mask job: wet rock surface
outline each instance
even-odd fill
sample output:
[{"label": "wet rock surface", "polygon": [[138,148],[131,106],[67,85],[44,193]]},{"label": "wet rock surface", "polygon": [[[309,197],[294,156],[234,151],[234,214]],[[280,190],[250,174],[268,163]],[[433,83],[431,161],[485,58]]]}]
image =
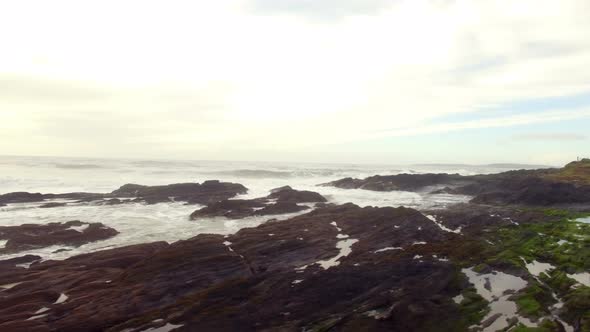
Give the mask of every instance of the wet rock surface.
[{"label": "wet rock surface", "polygon": [[21,203],[36,202],[43,201],[44,199],[43,195],[39,193],[18,192],[9,193],[0,195],[0,204],[4,205],[10,203]]},{"label": "wet rock surface", "polygon": [[[128,184],[124,185],[110,193],[87,193],[83,192],[56,194],[48,194],[21,192],[16,192],[0,195],[0,206],[13,203],[19,203],[42,202],[49,200],[70,200],[76,203],[89,203],[107,205],[114,205],[131,202],[135,202],[151,204],[174,201],[184,202],[188,204],[208,204],[228,199],[238,195],[247,193],[248,189],[240,184],[210,180],[202,183],[183,183],[158,186],[147,186],[135,184]],[[63,202],[48,202],[38,206],[42,208],[49,208],[66,206],[69,203]]]},{"label": "wet rock surface", "polygon": [[322,184],[322,186],[331,186],[344,189],[361,189],[377,191],[392,191],[396,190],[409,191],[415,191],[423,189],[427,187],[439,185],[453,185],[457,186],[462,184],[469,183],[467,178],[457,174],[400,174],[387,176],[377,175],[363,179],[346,178],[328,183]]},{"label": "wet rock surface", "polygon": [[590,186],[580,181],[571,181],[555,175],[567,170],[568,165],[564,169],[530,170],[511,171],[497,174],[466,176],[455,174],[403,174],[388,176],[377,175],[363,179],[346,178],[321,185],[346,189],[360,189],[378,191],[392,191],[396,190],[411,191],[431,190],[432,194],[456,194],[474,196],[471,202],[479,204],[504,205],[555,206],[571,204],[590,204]]},{"label": "wet rock surface", "polygon": [[271,191],[270,195],[265,198],[272,200],[276,200],[280,202],[299,203],[316,203],[327,202],[327,199],[320,194],[315,192],[302,190],[304,191],[294,189],[289,186],[284,186],[286,187],[276,188]]},{"label": "wet rock surface", "polygon": [[[402,208],[361,208],[352,204],[322,208],[286,221],[269,222],[253,229],[244,229],[231,236],[203,235],[171,244],[161,242],[113,249],[73,257],[63,261],[45,261],[1,275],[0,283],[17,285],[0,292],[0,330],[15,331],[119,331],[127,328],[139,330],[171,324],[179,326],[179,331],[250,330],[298,330],[324,326],[351,329],[414,329],[422,324],[420,317],[426,314],[440,317],[445,321],[457,314],[451,302],[441,300],[457,292],[452,265],[436,260],[414,260],[414,254],[449,238],[417,210]],[[374,310],[384,310],[388,319],[375,319],[368,314]],[[401,246],[404,250],[374,252],[388,246]],[[343,241],[352,244],[347,255],[341,255]],[[62,293],[68,301],[56,304]],[[339,260],[326,264],[321,263],[338,256]]]},{"label": "wet rock surface", "polygon": [[[557,222],[555,215],[541,210],[466,204],[451,209],[420,212],[409,208],[382,208],[327,204],[311,212],[282,221],[270,221],[254,228],[245,228],[230,236],[205,234],[170,244],[159,242],[118,248],[77,256],[61,261],[39,261],[39,257],[29,256],[0,262],[0,331],[139,331],[161,327],[174,328],[178,331],[299,331],[303,330],[350,331],[466,331],[473,325],[485,326],[505,319],[492,311],[485,320],[487,302],[473,292],[470,283],[462,274],[460,267],[476,266],[475,270],[492,276],[500,271],[535,283],[520,258],[529,248],[508,258],[502,246],[509,240],[496,238],[497,229],[517,230],[523,227],[537,227],[538,223]],[[515,294],[508,289],[500,295],[517,300],[527,294],[525,289]],[[496,280],[487,281],[484,288],[494,291]],[[17,266],[23,263],[33,263],[27,268]],[[511,317],[512,325],[518,324],[518,318]],[[560,326],[558,321],[551,319],[551,325]],[[525,229],[519,236],[530,237]],[[512,239],[519,245],[525,241]],[[487,245],[490,239],[498,243]],[[464,300],[453,300],[460,295]],[[461,232],[448,231],[461,228]]]},{"label": "wet rock surface", "polygon": [[46,247],[56,245],[79,246],[86,243],[107,239],[118,234],[116,230],[106,226],[101,223],[85,223],[78,221],[71,221],[64,223],[34,224],[26,224],[18,226],[0,226],[0,240],[6,240],[4,247],[0,247],[0,254],[5,254]]},{"label": "wet rock surface", "polygon": [[150,204],[173,201],[180,201],[192,204],[206,204],[231,198],[239,194],[243,194],[247,193],[247,188],[240,184],[223,182],[215,180],[212,180],[201,183],[188,183],[174,184],[162,186],[147,186],[132,184],[127,184],[112,192],[111,194],[117,197],[130,198]]},{"label": "wet rock surface", "polygon": [[310,191],[301,191],[293,189],[289,186],[273,189],[268,196],[260,198],[245,200],[236,199],[219,201],[210,204],[206,207],[195,211],[190,215],[190,220],[209,217],[224,217],[232,219],[239,219],[254,216],[277,215],[282,214],[299,212],[309,209],[309,207],[297,203],[323,203],[327,202],[326,198],[318,193]]}]

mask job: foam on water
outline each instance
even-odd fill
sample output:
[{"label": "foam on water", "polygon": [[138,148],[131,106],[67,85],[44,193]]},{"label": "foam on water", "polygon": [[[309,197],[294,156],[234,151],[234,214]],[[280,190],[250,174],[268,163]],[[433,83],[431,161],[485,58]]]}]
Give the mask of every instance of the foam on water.
[{"label": "foam on water", "polygon": [[[39,203],[11,204],[0,209],[0,225],[9,226],[15,226],[23,224],[45,224],[53,222],[66,222],[72,220],[79,220],[92,223],[100,222],[119,231],[118,235],[109,239],[90,243],[74,248],[63,246],[54,246],[6,255],[2,255],[0,259],[5,259],[22,256],[26,254],[38,255],[46,259],[64,259],[79,254],[129,245],[149,242],[164,241],[171,242],[192,237],[202,233],[231,234],[244,227],[254,227],[271,218],[267,216],[250,217],[239,220],[231,220],[223,217],[199,219],[193,221],[189,220],[189,215],[195,210],[203,206],[171,202],[151,205],[139,203],[132,203],[107,206],[78,204],[48,209],[38,209]],[[286,219],[307,212],[303,211],[296,213],[272,216],[277,219]],[[69,251],[54,252],[64,248]]]},{"label": "foam on water", "polygon": [[437,221],[436,217],[431,215],[425,215],[425,217],[426,217],[430,220],[442,230],[446,232],[449,232],[459,234],[461,233],[462,228],[460,227],[454,230],[446,227],[442,223]]}]

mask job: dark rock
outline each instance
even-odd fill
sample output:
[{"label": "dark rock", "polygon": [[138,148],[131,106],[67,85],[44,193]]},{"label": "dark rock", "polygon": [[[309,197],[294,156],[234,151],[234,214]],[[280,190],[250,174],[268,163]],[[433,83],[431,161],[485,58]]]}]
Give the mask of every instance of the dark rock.
[{"label": "dark rock", "polygon": [[500,313],[493,315],[484,321],[480,324],[483,328],[486,328],[493,324],[495,321],[501,317],[502,317],[502,314]]},{"label": "dark rock", "polygon": [[[255,228],[246,228],[228,236],[205,234],[171,244],[162,242],[111,249],[77,256],[61,261],[46,261],[34,264],[28,269],[0,266],[0,285],[21,283],[0,293],[0,330],[13,331],[43,330],[52,331],[140,331],[172,325],[178,325],[177,331],[401,331],[464,331],[468,298],[459,306],[451,299],[472,286],[460,273],[461,267],[474,265],[470,257],[476,259],[483,271],[507,271],[498,263],[482,264],[479,254],[472,255],[465,243],[481,244],[483,240],[477,236],[489,228],[512,225],[511,219],[521,224],[542,220],[543,212],[530,209],[463,204],[449,210],[429,211],[443,225],[462,227],[467,231],[461,234],[446,232],[420,212],[409,208],[393,208],[359,207],[353,204],[326,206],[284,221],[269,221]],[[226,203],[228,207],[238,208],[268,203],[265,199]],[[42,307],[50,308],[45,317],[29,320]],[[54,304],[61,293],[69,297],[63,304]],[[351,252],[335,260],[344,248],[349,244]],[[494,323],[491,319],[483,322],[483,326]]]},{"label": "dark rock", "polygon": [[[429,245],[413,245],[418,240],[434,245],[447,239],[447,235],[418,211],[404,208],[361,208],[352,204],[340,206],[330,206],[281,222],[268,222],[255,228],[243,229],[231,236],[201,235],[169,245],[163,242],[112,249],[73,257],[62,261],[44,261],[4,276],[2,281],[21,284],[3,292],[0,298],[0,329],[10,331],[46,330],[57,331],[120,331],[126,329],[142,330],[171,324],[182,325],[178,330],[216,331],[221,330],[256,331],[318,329],[323,326],[345,326],[353,330],[387,330],[422,331],[429,321],[444,325],[458,317],[455,306],[449,297],[458,291],[454,288],[454,267],[444,262],[424,260],[420,262],[411,258],[421,250],[431,250]],[[352,252],[326,270],[315,262],[336,257],[339,252],[337,242],[353,240]],[[388,319],[374,319],[365,314],[375,308],[391,312]],[[407,251],[387,251],[376,255],[375,250],[387,246],[403,246]],[[50,308],[46,316],[27,321],[42,307]],[[69,298],[63,304],[54,304],[61,293]]]},{"label": "dark rock", "polygon": [[119,197],[136,198],[136,201],[142,201],[151,204],[163,202],[169,202],[170,200],[186,202],[190,204],[207,204],[224,200],[231,198],[239,194],[243,194],[247,193],[247,188],[240,184],[230,183],[215,181],[206,181],[201,184],[197,183],[186,183],[157,186],[146,186],[134,184],[127,184],[112,192],[112,195]]},{"label": "dark rock", "polygon": [[221,216],[234,219],[243,218],[254,214],[256,208],[263,208],[267,205],[263,201],[257,200],[225,200],[223,201],[217,202],[210,204],[206,207],[194,212],[190,215],[191,220],[199,218]]},{"label": "dark rock", "polygon": [[23,256],[10,259],[4,260],[0,260],[0,266],[6,266],[20,264],[31,263],[35,261],[37,261],[41,259],[41,257],[36,255],[27,255]]},{"label": "dark rock", "polygon": [[272,189],[270,191],[271,195],[273,193],[279,192],[285,190],[290,190],[294,189],[290,186],[286,185],[287,186],[284,186]]},{"label": "dark rock", "polygon": [[123,204],[123,201],[119,199],[115,198],[111,199],[108,199],[104,201],[104,204],[107,205],[116,205]]},{"label": "dark rock", "polygon": [[43,195],[39,193],[17,192],[14,192],[0,195],[0,203],[4,204],[11,203],[21,203],[36,202],[43,201],[44,199]]},{"label": "dark rock", "polygon": [[475,197],[471,202],[481,204],[518,204],[547,206],[561,204],[584,203],[590,202],[590,186],[578,186],[568,183],[559,183],[537,178],[522,178],[520,179],[511,179],[500,182],[499,188],[492,191],[483,192]]},{"label": "dark rock", "polygon": [[79,202],[89,202],[104,199],[107,194],[78,192],[73,193],[53,194],[45,194],[42,196],[46,199],[64,199],[75,200]]},{"label": "dark rock", "polygon": [[[4,254],[45,247],[53,245],[64,245],[79,246],[86,243],[106,239],[114,236],[119,233],[111,228],[107,227],[100,223],[85,223],[78,221],[70,221],[66,223],[51,223],[42,225],[36,224],[26,224],[18,226],[8,226],[0,227],[0,239],[7,240],[4,248],[0,248],[0,254]],[[88,225],[81,231],[70,228]]]},{"label": "dark rock", "polygon": [[361,189],[377,191],[391,191],[395,190],[418,191],[430,187],[436,187],[430,190],[430,194],[456,194],[474,196],[471,203],[498,205],[515,205],[548,206],[590,203],[590,186],[581,181],[579,176],[570,181],[563,174],[558,177],[554,175],[564,170],[542,169],[540,170],[525,170],[511,171],[495,174],[468,176],[463,176],[456,174],[403,174],[388,176],[374,176],[363,179],[346,178],[321,185],[324,186],[332,186],[345,189]]},{"label": "dark rock", "polygon": [[[247,188],[240,184],[223,182],[212,180],[201,183],[184,183],[159,186],[146,186],[134,184],[126,184],[109,194],[76,192],[75,193],[53,194],[46,194],[22,192],[17,192],[0,195],[0,206],[12,203],[41,202],[47,199],[67,199],[75,201],[77,203],[92,203],[108,205],[112,205],[121,204],[127,202],[138,202],[152,204],[174,201],[179,201],[191,204],[207,204],[224,200],[234,197],[237,195],[247,193]],[[67,205],[65,203],[49,202],[39,207],[48,208]],[[120,198],[127,198],[125,201]]]},{"label": "dark rock", "polygon": [[268,197],[267,195],[267,199],[275,199],[282,202],[301,203],[306,203],[327,202],[327,199],[318,193],[310,191],[303,191],[295,190],[288,186],[280,188],[274,189]]},{"label": "dark rock", "polygon": [[255,215],[275,215],[282,214],[299,212],[304,210],[311,209],[307,206],[299,205],[294,202],[290,201],[280,201],[280,199],[277,203],[268,205],[263,208],[254,212]]},{"label": "dark rock", "polygon": [[316,192],[295,190],[288,186],[272,190],[269,196],[261,198],[246,200],[227,200],[211,203],[206,207],[193,212],[190,216],[191,221],[199,218],[221,216],[233,219],[238,219],[253,216],[272,215],[299,212],[310,208],[296,203],[309,202],[326,202],[325,198]]},{"label": "dark rock", "polygon": [[44,204],[38,207],[43,208],[47,208],[60,207],[68,205],[66,204],[68,203],[51,202],[49,203]]},{"label": "dark rock", "polygon": [[402,174],[386,176],[377,175],[363,179],[359,179],[347,178],[323,184],[321,186],[332,186],[344,189],[361,189],[377,191],[392,191],[396,190],[409,191],[416,191],[431,186],[453,184],[457,185],[464,184],[466,178],[457,174],[442,174]]}]

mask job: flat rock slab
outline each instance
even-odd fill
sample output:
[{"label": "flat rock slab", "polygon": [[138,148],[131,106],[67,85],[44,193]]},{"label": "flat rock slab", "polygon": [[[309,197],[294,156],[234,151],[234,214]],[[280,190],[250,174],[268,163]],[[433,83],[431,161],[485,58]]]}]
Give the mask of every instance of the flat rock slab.
[{"label": "flat rock slab", "polygon": [[106,226],[101,223],[86,223],[79,221],[70,221],[65,223],[33,224],[25,224],[18,226],[8,226],[0,227],[0,239],[7,241],[4,248],[0,248],[0,254],[5,254],[46,247],[56,245],[79,246],[91,242],[108,239],[118,234],[116,230]]}]

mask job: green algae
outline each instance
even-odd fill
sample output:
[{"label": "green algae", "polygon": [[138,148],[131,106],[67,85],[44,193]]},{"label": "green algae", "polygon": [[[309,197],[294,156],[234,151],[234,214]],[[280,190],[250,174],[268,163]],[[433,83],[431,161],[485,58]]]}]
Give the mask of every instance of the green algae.
[{"label": "green algae", "polygon": [[540,280],[552,288],[558,295],[563,296],[572,288],[572,286],[576,284],[576,281],[568,277],[565,272],[557,269],[554,270],[540,276]]},{"label": "green algae", "polygon": [[583,160],[571,162],[564,167],[553,173],[546,175],[547,178],[555,181],[572,183],[579,184],[590,184],[590,159],[581,159]]},{"label": "green algae", "polygon": [[534,318],[540,318],[546,316],[550,312],[546,309],[557,302],[553,297],[550,289],[543,285],[535,281],[529,281],[529,285],[518,294],[513,297],[517,305],[519,313],[525,317]]},{"label": "green algae", "polygon": [[514,329],[510,330],[512,332],[547,332],[558,331],[558,325],[554,322],[550,320],[546,319],[540,323],[538,327],[528,327],[522,324],[517,325]]},{"label": "green algae", "polygon": [[[581,331],[590,331],[590,292],[586,286],[581,286],[574,280],[568,277],[568,274],[590,271],[590,225],[574,221],[590,214],[557,209],[534,209],[533,212],[539,215],[538,221],[503,226],[481,233],[477,245],[467,238],[464,243],[457,245],[460,249],[451,251],[449,255],[454,263],[463,267],[473,267],[474,271],[485,273],[491,270],[511,271],[517,275],[528,274],[526,264],[535,261],[552,264],[555,268],[539,274],[538,278],[529,274],[528,281],[529,285],[511,298],[516,304],[520,315],[533,319],[538,319],[550,316],[550,308],[557,302],[552,293],[556,294],[566,302],[558,315],[572,326],[581,326]],[[475,297],[474,289],[468,288],[462,292],[464,299],[459,305],[467,320],[473,325],[479,323],[490,310],[485,299]],[[533,328],[522,325],[516,326],[511,331],[531,332],[540,331],[559,331],[557,324],[545,318],[538,326]]]},{"label": "green algae", "polygon": [[466,327],[477,324],[488,314],[490,310],[487,301],[481,296],[477,292],[475,288],[471,287],[463,291],[463,300],[459,304],[461,314],[463,321],[463,325]]},{"label": "green algae", "polygon": [[[549,221],[504,227],[489,235],[489,240],[497,244],[496,253],[486,258],[486,263],[496,265],[501,262],[518,267],[524,267],[523,257],[528,262],[536,260],[553,264],[559,269],[570,272],[581,272],[590,270],[590,225],[571,221],[572,213],[556,210],[547,212],[553,216],[559,215],[560,217]],[[559,241],[566,241],[564,244]]]},{"label": "green algae", "polygon": [[584,332],[590,331],[590,287],[584,286],[579,286],[581,287],[574,288],[564,296],[565,303],[564,308],[566,309],[562,315],[563,319],[575,326],[580,326],[580,330]]}]

